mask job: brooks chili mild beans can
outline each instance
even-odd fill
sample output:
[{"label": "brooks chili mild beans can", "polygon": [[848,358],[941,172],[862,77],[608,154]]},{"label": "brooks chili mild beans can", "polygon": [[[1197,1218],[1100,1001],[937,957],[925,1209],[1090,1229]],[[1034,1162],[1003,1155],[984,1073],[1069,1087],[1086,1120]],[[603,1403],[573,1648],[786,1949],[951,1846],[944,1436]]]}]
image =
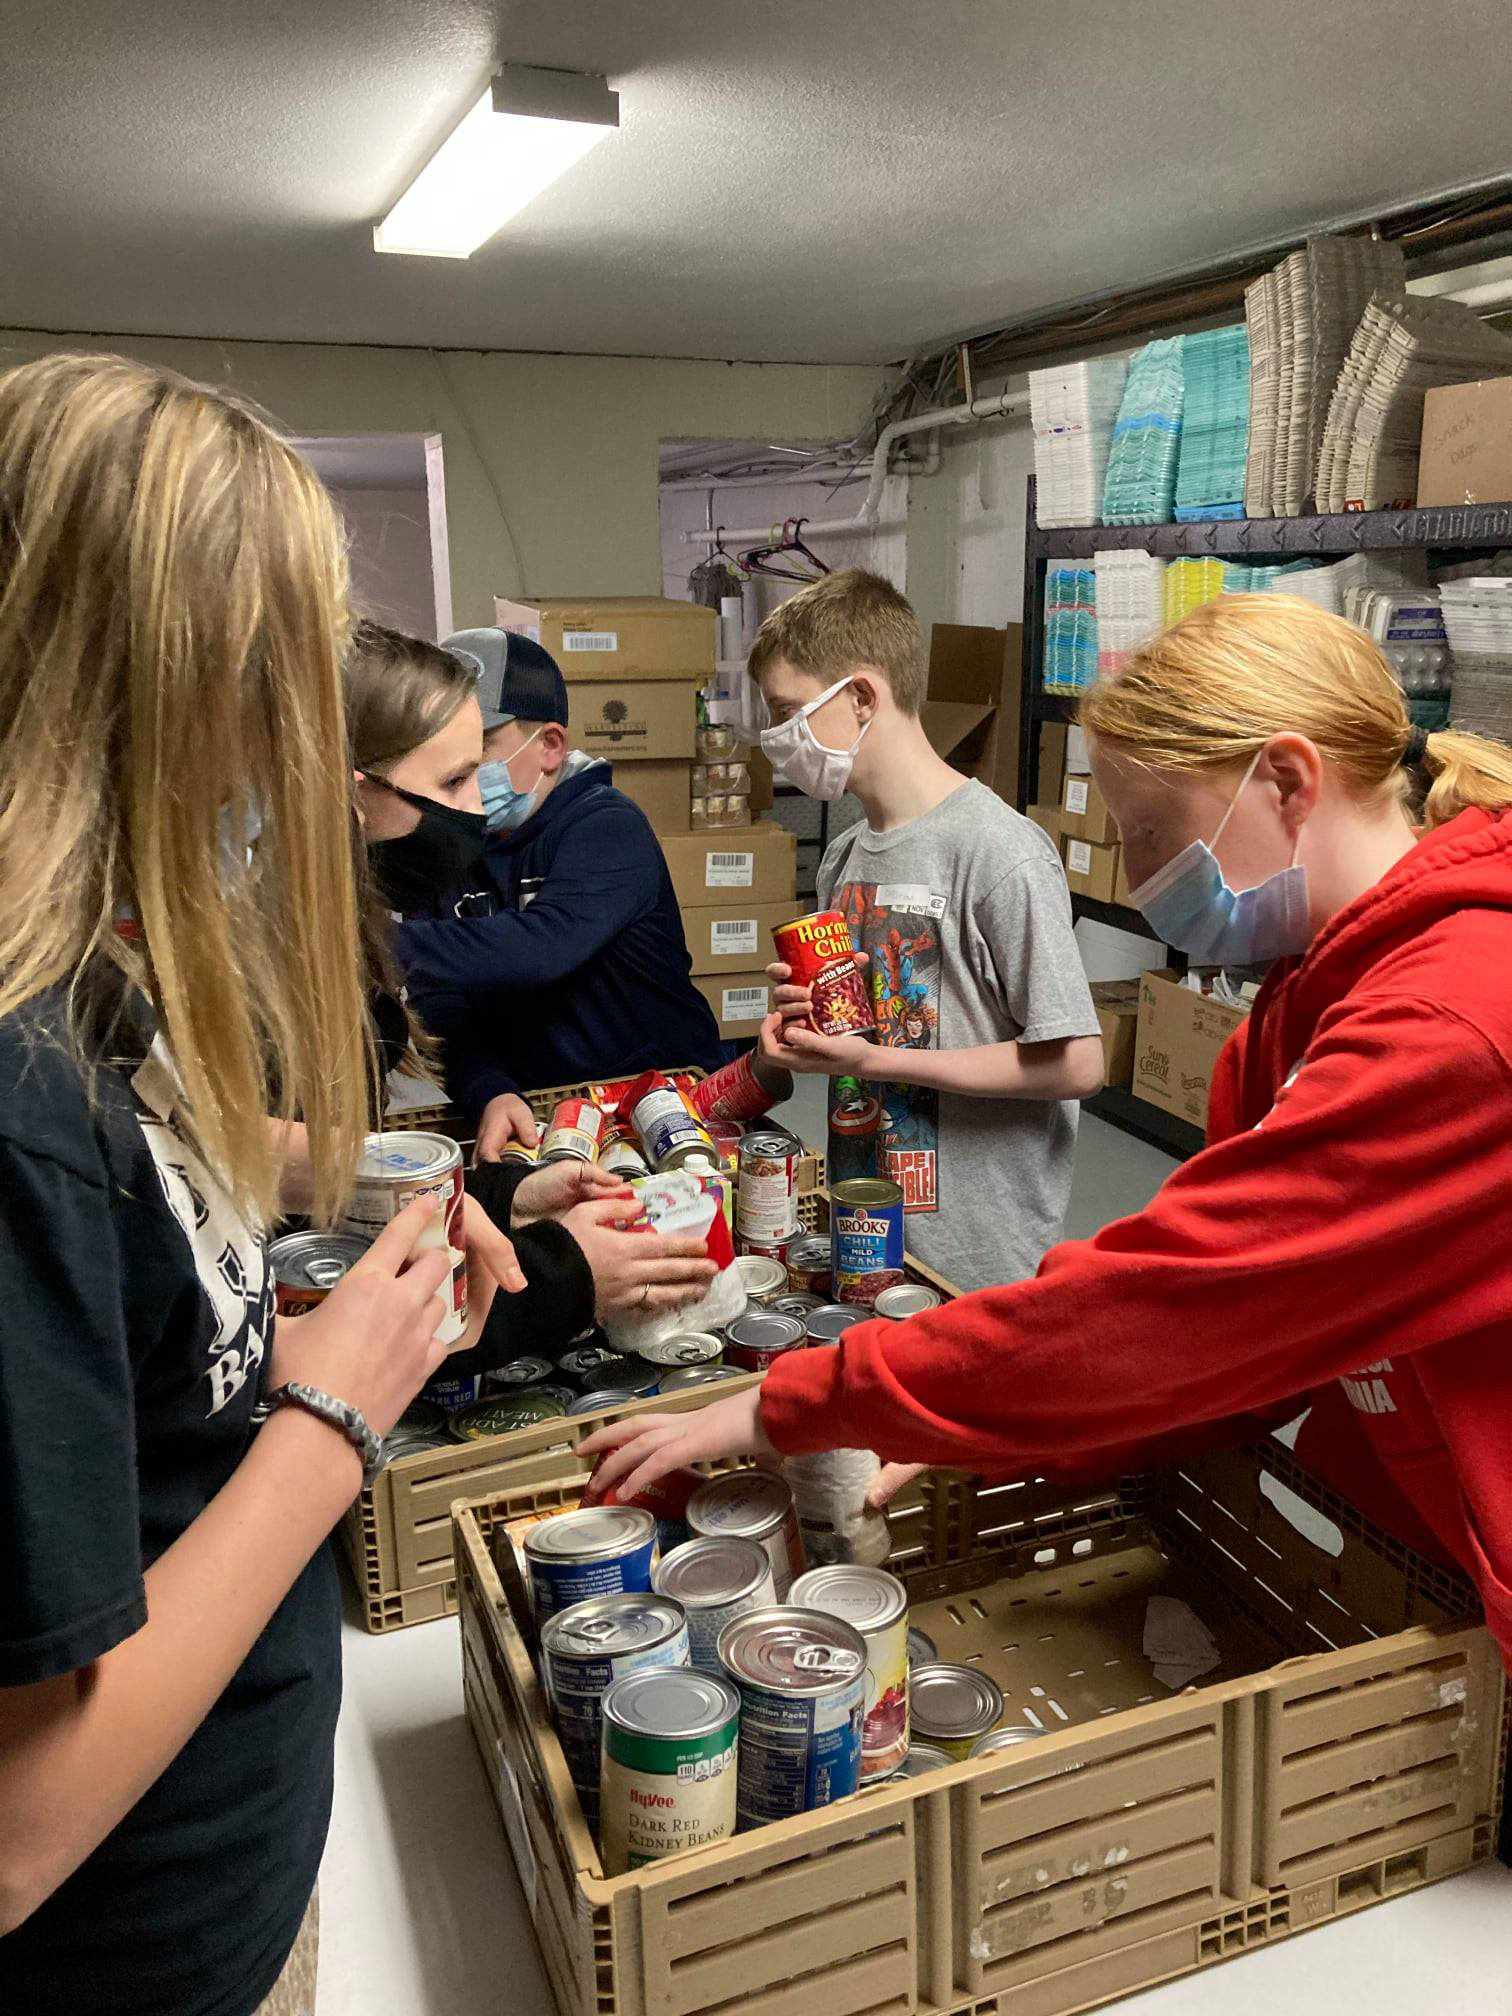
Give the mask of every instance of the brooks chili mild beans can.
[{"label": "brooks chili mild beans can", "polygon": [[418,1240],[417,1250],[438,1249],[449,1253],[451,1276],[447,1315],[434,1333],[445,1344],[457,1343],[466,1331],[468,1306],[466,1257],[463,1224],[464,1181],[463,1160],[459,1145],[447,1136],[426,1132],[388,1131],[367,1135],[358,1162],[353,1194],[341,1229],[370,1243],[416,1196],[435,1195],[441,1207]]},{"label": "brooks chili mild beans can", "polygon": [[886,1179],[868,1178],[835,1184],[831,1194],[832,1288],[836,1303],[871,1306],[881,1292],[904,1281],[904,1201],[901,1187]]},{"label": "brooks chili mild beans can", "polygon": [[857,965],[846,918],[836,910],[811,914],[775,928],[772,935],[778,958],[790,967],[792,985],[811,987],[813,997],[808,1024],[824,1036],[871,1035],[874,1029],[872,1005],[866,981]]}]

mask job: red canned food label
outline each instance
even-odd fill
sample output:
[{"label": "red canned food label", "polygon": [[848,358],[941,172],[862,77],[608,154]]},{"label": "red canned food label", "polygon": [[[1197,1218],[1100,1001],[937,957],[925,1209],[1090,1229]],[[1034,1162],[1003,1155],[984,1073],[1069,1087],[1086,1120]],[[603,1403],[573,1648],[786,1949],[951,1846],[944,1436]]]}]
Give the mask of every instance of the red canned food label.
[{"label": "red canned food label", "polygon": [[773,938],[778,958],[790,967],[792,983],[813,989],[809,1026],[828,1036],[874,1034],[872,1003],[866,981],[856,963],[848,925],[842,913],[826,910],[773,929]]},{"label": "red canned food label", "polygon": [[604,1143],[610,1124],[609,1115],[600,1107],[585,1098],[569,1098],[557,1103],[540,1149],[541,1160],[572,1159],[590,1162],[595,1159]]},{"label": "red canned food label", "polygon": [[691,1097],[695,1111],[707,1122],[718,1122],[736,1125],[762,1117],[769,1109],[773,1100],[756,1075],[753,1052],[745,1052],[693,1087]]}]

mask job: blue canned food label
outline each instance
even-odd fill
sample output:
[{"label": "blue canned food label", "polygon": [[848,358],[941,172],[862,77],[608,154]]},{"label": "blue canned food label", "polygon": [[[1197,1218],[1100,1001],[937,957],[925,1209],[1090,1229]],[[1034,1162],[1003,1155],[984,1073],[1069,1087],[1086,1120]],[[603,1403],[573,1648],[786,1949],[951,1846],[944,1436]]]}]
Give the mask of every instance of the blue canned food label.
[{"label": "blue canned food label", "polygon": [[621,1555],[605,1556],[583,1561],[530,1559],[532,1601],[537,1625],[556,1613],[590,1597],[623,1592],[649,1592],[656,1558],[655,1537]]},{"label": "blue canned food label", "polygon": [[742,1683],[738,1776],[738,1832],[831,1804],[856,1792],[860,1777],[865,1675],[819,1698],[788,1695]]},{"label": "blue canned food label", "polygon": [[881,1289],[902,1279],[904,1260],[904,1214],[901,1202],[891,1206],[836,1210],[832,1230],[832,1265],[833,1291],[838,1301],[873,1301]]},{"label": "blue canned food label", "polygon": [[483,1374],[430,1380],[422,1389],[421,1397],[451,1412],[473,1404],[480,1398],[483,1384]]},{"label": "blue canned food label", "polygon": [[570,1659],[547,1654],[545,1677],[560,1740],[573,1783],[590,1824],[597,1819],[599,1797],[602,1696],[613,1681],[644,1669],[689,1665],[689,1643],[686,1627],[663,1643],[649,1649],[595,1659]]},{"label": "blue canned food label", "polygon": [[706,1138],[704,1130],[675,1091],[655,1087],[644,1095],[634,1109],[634,1124],[641,1135],[652,1163],[658,1165],[681,1144],[691,1139],[701,1141]]}]

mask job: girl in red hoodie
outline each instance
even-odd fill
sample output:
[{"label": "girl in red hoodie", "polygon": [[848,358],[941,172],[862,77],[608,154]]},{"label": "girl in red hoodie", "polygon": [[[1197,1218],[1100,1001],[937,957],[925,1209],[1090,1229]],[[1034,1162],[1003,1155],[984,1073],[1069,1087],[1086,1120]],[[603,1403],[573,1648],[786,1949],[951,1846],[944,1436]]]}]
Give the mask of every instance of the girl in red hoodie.
[{"label": "girl in red hoodie", "polygon": [[[584,1450],[618,1448],[604,1476],[632,1491],[671,1467],[718,1456],[870,1446],[895,1462],[948,1464],[1001,1474],[1110,1474],[1169,1453],[1176,1431],[1235,1438],[1314,1403],[1299,1454],[1403,1538],[1457,1562],[1476,1582],[1502,1650],[1512,1655],[1512,749],[1473,736],[1415,731],[1390,668],[1360,630],[1299,600],[1241,595],[1198,608],[1082,701],[1094,775],[1121,829],[1130,884],[1157,933],[1203,963],[1271,966],[1253,1013],[1221,1053],[1212,1084],[1206,1149],[1173,1173],[1146,1210],[1051,1250],[1032,1281],[982,1291],[908,1321],[858,1324],[838,1348],[795,1354],[756,1388],[679,1419],[643,1416],[600,1432]],[[1407,822],[1412,786],[1426,779],[1422,837]]]}]

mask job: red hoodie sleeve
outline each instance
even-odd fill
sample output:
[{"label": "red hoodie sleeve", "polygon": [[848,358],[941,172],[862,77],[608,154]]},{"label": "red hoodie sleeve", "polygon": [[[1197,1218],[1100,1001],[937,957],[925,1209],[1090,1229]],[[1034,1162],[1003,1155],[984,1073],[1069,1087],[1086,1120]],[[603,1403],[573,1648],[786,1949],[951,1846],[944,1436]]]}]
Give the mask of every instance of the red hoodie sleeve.
[{"label": "red hoodie sleeve", "polygon": [[1271,1407],[1323,1380],[1508,1318],[1506,1270],[1486,1265],[1504,1239],[1512,1081],[1505,1059],[1478,1032],[1440,1004],[1380,998],[1339,1003],[1319,1024],[1305,1062],[1261,1124],[1210,1147],[1175,1172],[1145,1211],[1049,1252],[1034,1280],[979,1292],[905,1322],[858,1324],[837,1348],[800,1353],[772,1368],[763,1387],[762,1420],[777,1448],[790,1453],[842,1445],[870,1447],[886,1458],[1002,1471],[1096,1463],[1096,1451],[1156,1440],[1179,1428]]}]

